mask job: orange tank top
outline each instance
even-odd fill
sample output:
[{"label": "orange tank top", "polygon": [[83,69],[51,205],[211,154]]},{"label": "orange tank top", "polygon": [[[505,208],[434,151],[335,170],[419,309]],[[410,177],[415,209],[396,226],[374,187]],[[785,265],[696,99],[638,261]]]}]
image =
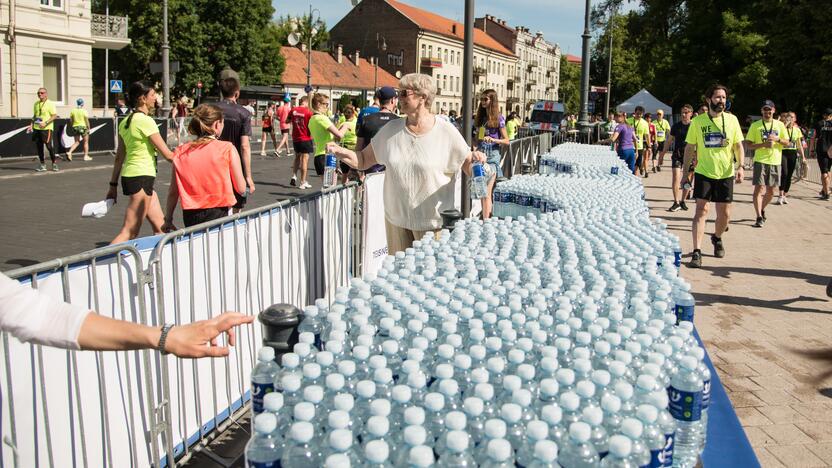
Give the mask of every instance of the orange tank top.
[{"label": "orange tank top", "polygon": [[231,157],[239,157],[235,148],[230,142],[211,140],[207,143],[199,144],[191,142],[178,146],[174,152],[173,162],[177,186],[181,202],[182,209],[201,209],[206,208],[229,207],[236,203],[231,174]]}]

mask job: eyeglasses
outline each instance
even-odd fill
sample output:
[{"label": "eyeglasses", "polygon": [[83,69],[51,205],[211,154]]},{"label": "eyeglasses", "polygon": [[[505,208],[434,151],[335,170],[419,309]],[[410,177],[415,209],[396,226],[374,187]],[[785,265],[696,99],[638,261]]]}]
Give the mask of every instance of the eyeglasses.
[{"label": "eyeglasses", "polygon": [[485,102],[489,101],[489,98],[487,97],[481,97],[480,100],[481,102]]},{"label": "eyeglasses", "polygon": [[414,91],[405,89],[403,89],[398,91],[398,96],[403,99],[408,97],[408,96],[412,94],[416,94]]}]

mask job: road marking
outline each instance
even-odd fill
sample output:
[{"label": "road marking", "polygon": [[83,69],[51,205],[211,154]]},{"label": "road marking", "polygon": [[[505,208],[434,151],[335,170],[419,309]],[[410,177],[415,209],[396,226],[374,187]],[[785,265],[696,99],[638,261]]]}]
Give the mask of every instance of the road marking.
[{"label": "road marking", "polygon": [[35,171],[18,174],[0,176],[0,180],[13,179],[35,176],[56,175],[63,173],[70,173],[92,171],[94,170],[112,168],[112,164],[107,165],[102,165],[79,168],[67,169],[62,169],[56,173],[50,170],[43,172],[35,172]]}]

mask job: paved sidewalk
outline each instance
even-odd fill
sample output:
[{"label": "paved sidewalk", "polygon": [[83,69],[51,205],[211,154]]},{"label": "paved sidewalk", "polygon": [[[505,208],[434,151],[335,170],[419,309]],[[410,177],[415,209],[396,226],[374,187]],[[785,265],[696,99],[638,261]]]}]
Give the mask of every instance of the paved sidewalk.
[{"label": "paved sidewalk", "polygon": [[[762,465],[766,467],[799,467],[832,466],[832,379],[816,384],[812,378],[819,373],[819,365],[799,354],[797,350],[813,350],[832,346],[832,301],[825,294],[825,287],[832,272],[832,203],[816,200],[819,185],[803,182],[792,185],[791,204],[784,206],[770,206],[766,211],[768,221],[762,230],[751,227],[755,220],[750,179],[735,187],[735,198],[730,229],[723,237],[727,255],[721,259],[714,258],[709,236],[713,231],[713,208],[703,245],[703,269],[682,267],[682,275],[692,284],[697,303],[695,323],[741,421]],[[691,221],[694,209],[672,213],[664,211],[671,205],[670,171],[667,165],[663,171],[644,180],[652,216],[665,219],[672,231],[680,237],[685,254],[684,263],[692,248]]]}]

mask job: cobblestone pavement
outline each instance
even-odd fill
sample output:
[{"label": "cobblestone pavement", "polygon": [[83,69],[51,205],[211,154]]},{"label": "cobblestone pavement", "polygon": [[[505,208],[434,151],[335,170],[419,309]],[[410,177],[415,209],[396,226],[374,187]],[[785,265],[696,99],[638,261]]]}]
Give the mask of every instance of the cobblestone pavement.
[{"label": "cobblestone pavement", "polygon": [[[762,466],[814,467],[832,465],[832,379],[816,383],[813,378],[819,374],[819,364],[804,357],[798,351],[832,347],[832,301],[825,295],[825,288],[832,271],[832,249],[832,203],[817,200],[818,185],[804,182],[793,185],[790,205],[770,206],[766,211],[768,221],[762,229],[752,228],[755,216],[752,204],[750,179],[735,187],[735,200],[730,228],[723,238],[727,255],[721,259],[715,258],[708,237],[713,230],[713,213],[707,227],[703,250],[703,268],[696,270],[683,266],[682,274],[692,285],[697,304],[695,323]],[[679,236],[686,255],[692,250],[691,225],[693,202],[690,211],[666,212],[672,201],[669,166],[644,180],[652,216],[664,218],[672,231]]]}]

